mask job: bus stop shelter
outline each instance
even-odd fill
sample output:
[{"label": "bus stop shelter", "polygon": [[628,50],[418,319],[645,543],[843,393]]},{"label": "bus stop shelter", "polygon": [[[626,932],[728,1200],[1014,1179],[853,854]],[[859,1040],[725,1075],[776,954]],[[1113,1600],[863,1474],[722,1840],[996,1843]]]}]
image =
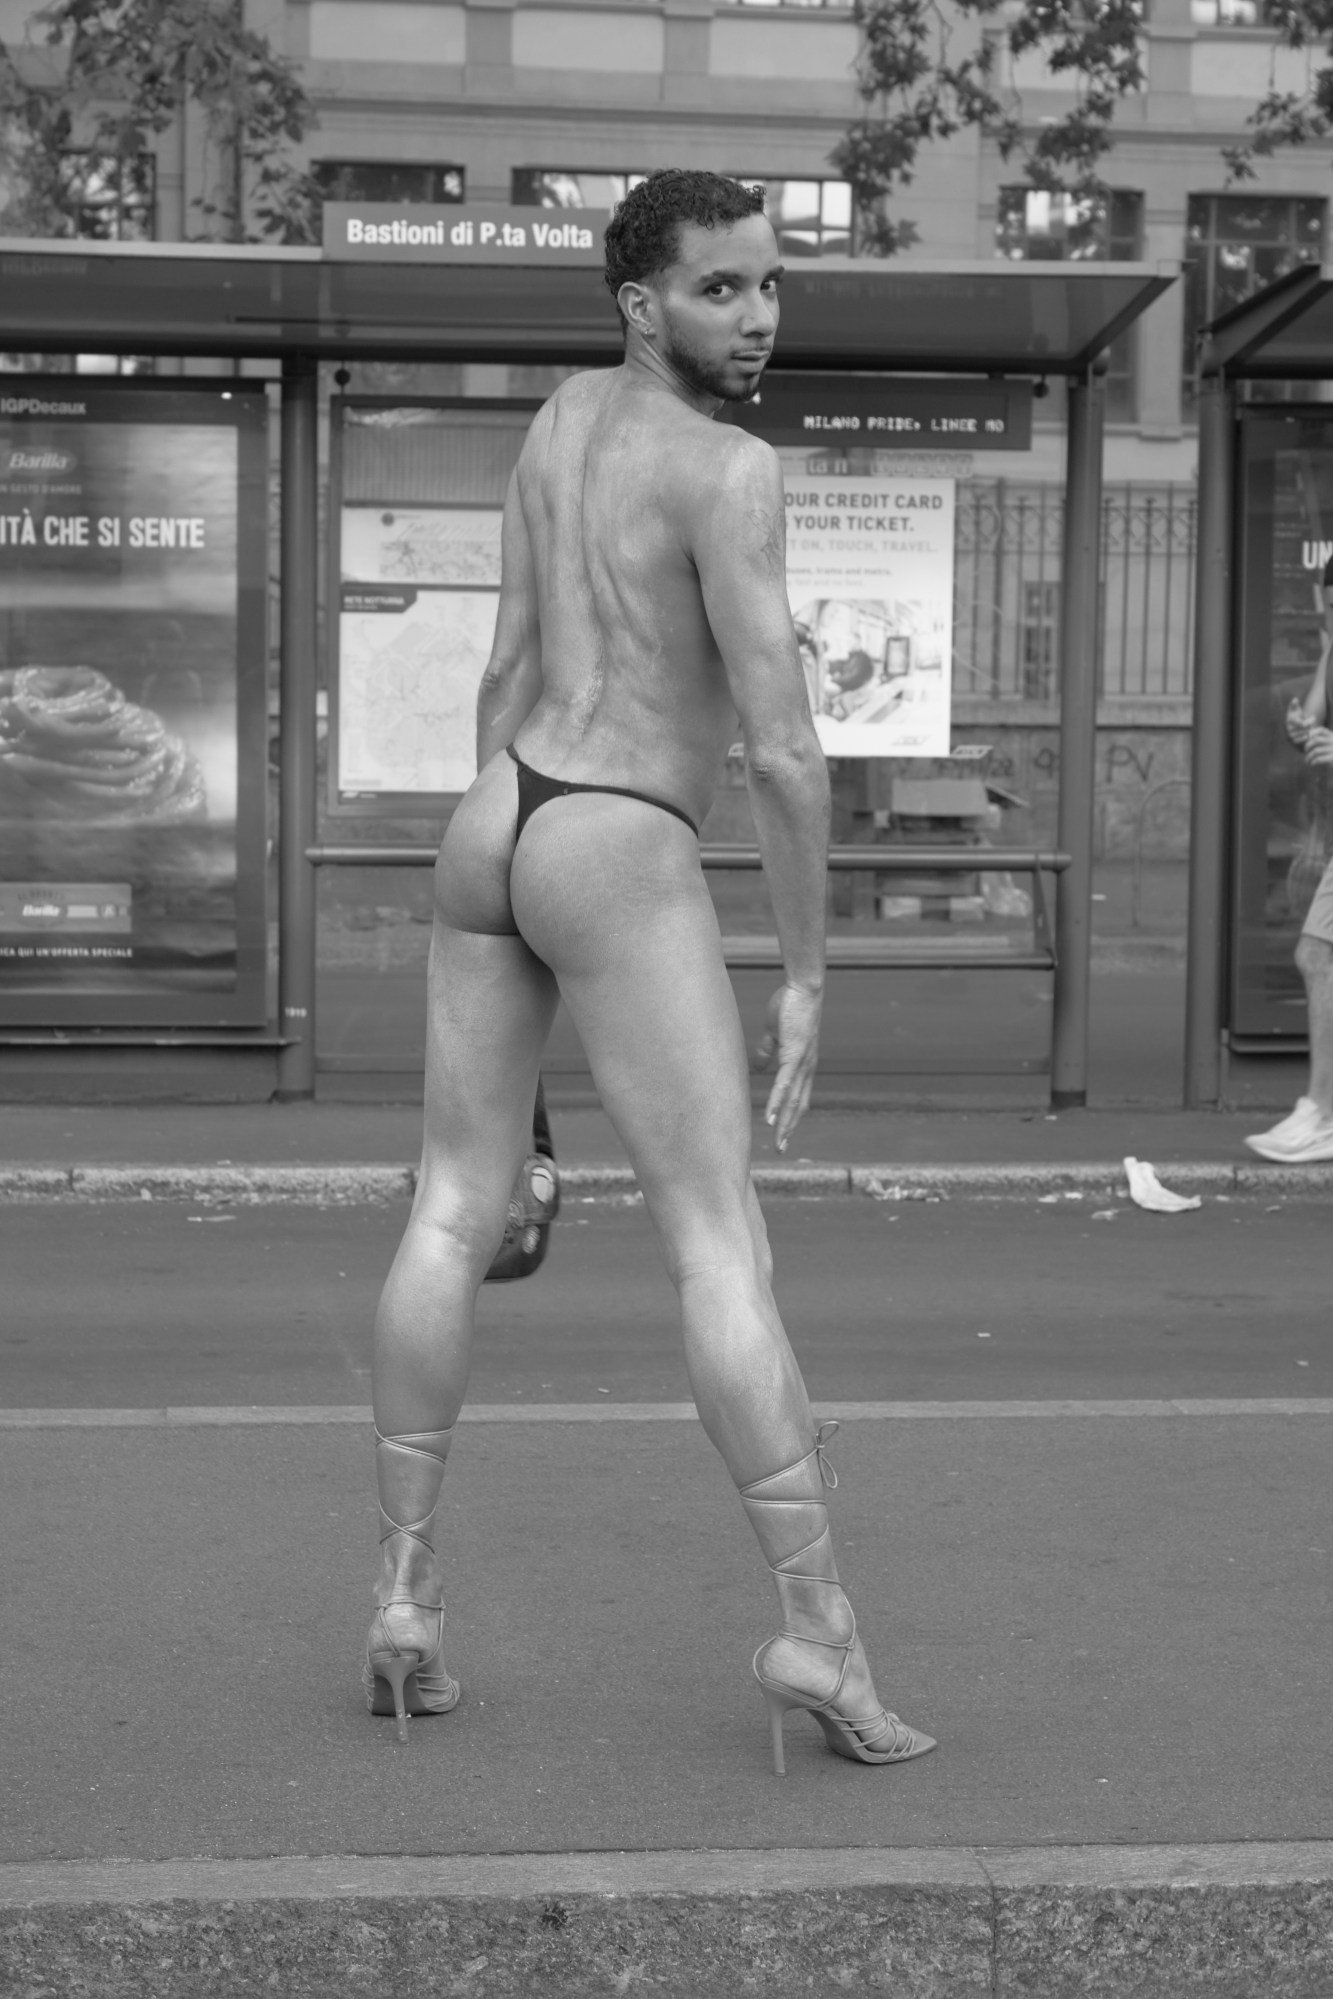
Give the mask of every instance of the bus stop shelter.
[{"label": "bus stop shelter", "polygon": [[1237,681],[1245,610],[1239,564],[1243,543],[1241,496],[1241,422],[1246,410],[1279,413],[1290,407],[1283,401],[1248,402],[1249,385],[1309,383],[1312,390],[1333,378],[1333,266],[1303,263],[1202,330],[1199,347],[1199,496],[1195,618],[1189,907],[1184,1098],[1188,1108],[1218,1104],[1223,1096],[1226,1052],[1254,1052],[1232,1029],[1228,980],[1237,947],[1236,879],[1242,863],[1237,805],[1240,736],[1244,723]]},{"label": "bus stop shelter", "polygon": [[[316,764],[319,527],[318,366],[360,360],[606,365],[620,357],[621,335],[598,271],[586,268],[351,263],[316,249],[161,244],[0,241],[0,344],[6,351],[259,360],[281,364],[280,628],[279,1018],[265,1038],[281,1096],[306,1097],[315,1091],[316,869],[338,858],[317,845]],[[783,371],[1043,380],[1063,376],[1068,386],[1059,641],[1060,715],[1059,853],[1047,857],[1056,882],[1051,1098],[1058,1107],[1082,1104],[1087,1092],[1098,616],[1105,351],[1175,279],[1175,265],[983,262],[903,265],[826,258],[787,271],[777,360]],[[256,1045],[256,1037],[216,1034],[212,1046]],[[834,864],[867,865],[866,850],[845,849]],[[379,858],[421,862],[426,854],[384,849]],[[41,1035],[5,1038],[36,1056]],[[173,1037],[157,1031],[140,1039],[167,1046]]]}]

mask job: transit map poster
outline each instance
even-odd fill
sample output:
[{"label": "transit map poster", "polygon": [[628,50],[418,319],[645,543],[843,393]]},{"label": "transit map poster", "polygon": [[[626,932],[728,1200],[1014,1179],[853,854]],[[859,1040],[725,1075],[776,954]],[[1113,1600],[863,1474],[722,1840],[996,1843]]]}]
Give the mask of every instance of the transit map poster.
[{"label": "transit map poster", "polygon": [[335,399],[332,410],[331,673],[329,810],[359,816],[432,813],[446,808],[475,778],[475,722],[478,687],[492,647],[501,578],[501,530],[504,495],[538,403],[476,399],[347,397]]},{"label": "transit map poster", "polygon": [[465,791],[476,773],[474,743],[477,690],[491,650],[499,598],[501,508],[345,506],[342,512],[338,787],[345,794],[447,794]]},{"label": "transit map poster", "polygon": [[785,469],[788,591],[819,740],[828,757],[900,757],[948,755],[950,744],[955,485],[953,479],[834,475]]},{"label": "transit map poster", "polygon": [[1324,611],[1322,574],[1333,553],[1333,411],[1327,406],[1283,406],[1243,412],[1239,532],[1240,659],[1236,683],[1236,795],[1229,1027],[1238,1036],[1304,1038],[1307,1028],[1306,996],[1292,958],[1302,923],[1333,848],[1333,772],[1308,766],[1286,732],[1287,711],[1312,685],[1330,623]]},{"label": "transit map poster", "polygon": [[0,1021],[45,1025],[262,1025],[265,1015],[264,970],[267,403],[261,388],[93,383],[71,376],[0,378]]}]

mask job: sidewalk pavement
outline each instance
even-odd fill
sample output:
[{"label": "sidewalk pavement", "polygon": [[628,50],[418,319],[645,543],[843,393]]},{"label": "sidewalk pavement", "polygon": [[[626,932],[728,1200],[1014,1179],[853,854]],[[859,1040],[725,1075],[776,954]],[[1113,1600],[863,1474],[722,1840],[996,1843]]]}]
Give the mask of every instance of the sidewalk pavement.
[{"label": "sidewalk pavement", "polygon": [[[1126,1155],[1149,1160],[1183,1192],[1333,1191],[1333,1163],[1286,1168],[1258,1160],[1243,1138],[1273,1122],[1271,1114],[1134,1109],[1069,1111],[811,1111],[782,1156],[759,1110],[754,1115],[753,1158],[760,1191],[909,1198],[932,1192],[1000,1196],[1121,1185]],[[5,1106],[0,1113],[0,1198],[229,1198],[346,1201],[395,1198],[411,1194],[421,1142],[421,1111],[415,1106],[317,1103],[306,1105],[176,1105],[145,1107]],[[634,1187],[633,1171],[607,1115],[596,1109],[555,1109],[551,1121],[563,1182],[569,1191],[622,1193]]]}]

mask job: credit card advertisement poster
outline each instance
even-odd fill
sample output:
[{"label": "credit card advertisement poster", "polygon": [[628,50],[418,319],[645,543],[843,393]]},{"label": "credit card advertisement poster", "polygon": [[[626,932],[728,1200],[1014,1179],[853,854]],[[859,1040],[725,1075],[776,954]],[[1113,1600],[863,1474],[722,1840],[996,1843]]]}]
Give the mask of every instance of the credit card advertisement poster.
[{"label": "credit card advertisement poster", "polygon": [[830,475],[790,470],[785,473],[788,590],[819,740],[828,756],[901,757],[947,755],[950,747],[955,481]]},{"label": "credit card advertisement poster", "polygon": [[0,388],[0,1019],[49,1025],[263,1024],[264,967],[267,406],[261,390],[99,385],[69,377],[12,379]]}]

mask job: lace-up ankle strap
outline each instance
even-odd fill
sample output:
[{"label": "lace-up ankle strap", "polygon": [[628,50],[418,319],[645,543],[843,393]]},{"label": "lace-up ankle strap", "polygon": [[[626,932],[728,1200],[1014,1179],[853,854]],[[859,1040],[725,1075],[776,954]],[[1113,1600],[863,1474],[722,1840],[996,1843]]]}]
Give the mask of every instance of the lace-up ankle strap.
[{"label": "lace-up ankle strap", "polygon": [[760,1488],[799,1471],[813,1459],[817,1465],[822,1486],[830,1490],[837,1489],[838,1475],[826,1456],[826,1446],[840,1427],[838,1420],[830,1419],[818,1425],[812,1449],[801,1458],[786,1466],[767,1474],[745,1486],[738,1488],[742,1501],[756,1497]]},{"label": "lace-up ankle strap", "polygon": [[[843,1676],[856,1642],[857,1632],[854,1610],[848,1602],[848,1609],[852,1619],[852,1629],[849,1638],[844,1641],[817,1637],[805,1632],[795,1632],[784,1628],[775,1636],[800,1644],[811,1644],[844,1653]],[[841,1690],[842,1680],[840,1675],[837,1692]]]},{"label": "lace-up ankle strap", "polygon": [[[376,1452],[383,1448],[422,1464],[436,1465],[442,1476],[456,1424],[446,1429],[429,1432],[386,1435],[375,1428]],[[412,1522],[397,1521],[386,1509],[381,1499],[379,1509],[383,1531],[380,1536],[380,1545],[399,1534],[405,1534],[433,1554],[433,1545],[424,1530],[429,1529],[434,1513],[434,1503],[422,1517]]]}]

